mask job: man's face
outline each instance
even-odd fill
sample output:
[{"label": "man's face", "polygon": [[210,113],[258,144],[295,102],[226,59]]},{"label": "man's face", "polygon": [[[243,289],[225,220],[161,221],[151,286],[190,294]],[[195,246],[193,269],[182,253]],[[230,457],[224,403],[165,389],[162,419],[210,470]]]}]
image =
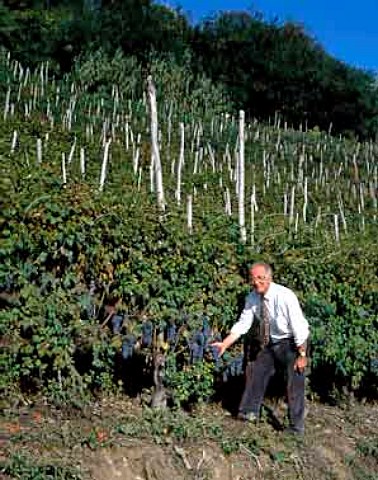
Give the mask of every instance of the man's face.
[{"label": "man's face", "polygon": [[255,291],[259,294],[263,294],[264,295],[267,291],[269,287],[272,280],[271,276],[265,272],[264,266],[256,266],[250,270],[250,282]]}]

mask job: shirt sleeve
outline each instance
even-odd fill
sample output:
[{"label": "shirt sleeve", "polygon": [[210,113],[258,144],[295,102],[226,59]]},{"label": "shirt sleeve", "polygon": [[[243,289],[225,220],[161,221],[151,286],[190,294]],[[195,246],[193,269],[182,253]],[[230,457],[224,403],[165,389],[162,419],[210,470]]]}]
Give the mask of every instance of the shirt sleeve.
[{"label": "shirt sleeve", "polygon": [[288,297],[287,302],[287,312],[289,321],[292,331],[294,338],[295,343],[297,347],[303,345],[306,341],[309,335],[309,326],[308,322],[304,316],[297,297],[292,291],[292,294]]},{"label": "shirt sleeve", "polygon": [[238,338],[242,335],[246,334],[249,330],[251,328],[254,316],[254,311],[255,303],[253,300],[253,293],[247,296],[244,308],[238,320],[231,329],[231,333],[237,336]]}]

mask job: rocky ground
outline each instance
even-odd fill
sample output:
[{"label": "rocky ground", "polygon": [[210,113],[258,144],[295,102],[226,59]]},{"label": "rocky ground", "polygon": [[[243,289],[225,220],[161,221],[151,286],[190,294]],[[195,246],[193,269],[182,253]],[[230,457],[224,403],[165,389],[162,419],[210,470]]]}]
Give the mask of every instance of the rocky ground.
[{"label": "rocky ground", "polygon": [[[346,405],[332,406],[313,401],[308,403],[305,437],[301,438],[288,436],[281,431],[279,422],[283,423],[286,407],[283,402],[267,405],[262,421],[257,425],[244,424],[236,420],[220,405],[203,405],[190,412],[176,411],[153,411],[138,402],[119,397],[105,399],[79,410],[53,408],[43,404],[35,404],[4,412],[0,421],[1,455],[1,479],[43,480],[47,479],[98,480],[192,480],[313,479],[344,480],[348,479],[371,480],[378,478],[378,404],[350,402]],[[274,416],[267,412],[273,410]]]}]

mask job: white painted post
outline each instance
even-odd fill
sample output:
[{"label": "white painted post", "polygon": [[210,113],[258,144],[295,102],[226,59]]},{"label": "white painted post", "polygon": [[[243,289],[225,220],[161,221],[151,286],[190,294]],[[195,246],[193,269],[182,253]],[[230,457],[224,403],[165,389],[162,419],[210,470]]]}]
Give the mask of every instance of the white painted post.
[{"label": "white painted post", "polygon": [[129,125],[128,120],[126,120],[125,131],[125,137],[126,151],[129,151]]},{"label": "white painted post", "polygon": [[287,216],[288,210],[288,196],[286,191],[285,190],[284,197],[284,216]]},{"label": "white painted post", "polygon": [[339,197],[338,199],[340,215],[343,226],[344,231],[346,234],[347,230],[347,225],[344,213],[343,205],[341,195],[339,192]]},{"label": "white painted post", "polygon": [[4,121],[5,121],[9,112],[10,104],[10,94],[11,92],[10,87],[9,87],[6,94],[4,110],[4,117],[3,115]]},{"label": "white painted post", "polygon": [[254,246],[255,240],[255,201],[254,194],[252,194],[251,197],[251,245]]},{"label": "white painted post", "polygon": [[289,224],[293,224],[292,223],[294,220],[294,216],[295,198],[295,185],[293,185],[292,188],[291,192],[290,209],[289,220]]},{"label": "white painted post", "polygon": [[37,163],[40,164],[42,163],[42,140],[39,138],[37,138]]},{"label": "white painted post", "polygon": [[13,154],[17,145],[18,133],[16,130],[13,132],[13,134],[11,148],[11,153]]},{"label": "white painted post", "polygon": [[182,168],[184,164],[184,159],[185,137],[185,130],[184,125],[181,121],[180,124],[180,151],[177,172],[177,181],[176,196],[177,204],[180,205],[181,201],[181,182]]},{"label": "white painted post", "polygon": [[66,186],[67,182],[66,164],[65,154],[63,152],[62,154],[62,176],[63,186]]},{"label": "white painted post", "polygon": [[133,157],[133,169],[134,175],[136,175],[138,171],[139,163],[140,151],[140,147],[139,144],[136,148],[135,153]]},{"label": "white painted post", "polygon": [[216,170],[215,163],[215,157],[210,144],[208,141],[207,146],[207,148],[210,158],[212,166],[212,170],[214,174]]},{"label": "white painted post", "polygon": [[240,110],[239,115],[239,171],[238,175],[239,185],[238,195],[239,207],[239,217],[240,239],[241,243],[245,244],[246,242],[245,212],[245,130],[245,114],[243,110]]},{"label": "white painted post", "polygon": [[142,168],[140,165],[139,170],[138,179],[137,183],[137,187],[138,191],[140,191],[142,178]]},{"label": "white painted post", "polygon": [[228,187],[226,187],[225,196],[225,211],[226,215],[231,216],[232,214],[232,208],[231,201],[230,192]]},{"label": "white painted post", "polygon": [[304,180],[304,195],[303,214],[303,219],[304,223],[306,223],[307,217],[307,213],[308,195],[308,182],[307,175]]},{"label": "white painted post", "polygon": [[85,151],[83,147],[81,147],[80,152],[80,164],[81,174],[84,179],[85,177]]},{"label": "white painted post", "polygon": [[338,244],[340,240],[339,233],[339,227],[338,218],[338,214],[335,214],[334,217],[334,221],[335,235],[335,239]]},{"label": "white painted post", "polygon": [[154,158],[153,153],[151,157],[150,168],[149,166],[150,172],[150,192],[153,193],[155,192],[154,172],[155,170],[154,162]]},{"label": "white painted post", "polygon": [[149,75],[147,81],[147,89],[150,107],[151,122],[150,123],[152,151],[152,155],[154,156],[155,174],[156,185],[157,201],[160,210],[165,211],[165,204],[163,184],[162,169],[160,159],[160,155],[158,143],[158,120],[157,113],[156,96],[156,92],[154,84],[151,75]]},{"label": "white painted post", "polygon": [[68,159],[68,164],[70,165],[72,162],[76,146],[76,136],[73,143],[73,145],[71,147]]},{"label": "white painted post", "polygon": [[108,162],[110,145],[112,141],[110,137],[106,142],[105,144],[104,153],[101,171],[99,190],[102,191],[103,189],[106,177],[107,164]]}]

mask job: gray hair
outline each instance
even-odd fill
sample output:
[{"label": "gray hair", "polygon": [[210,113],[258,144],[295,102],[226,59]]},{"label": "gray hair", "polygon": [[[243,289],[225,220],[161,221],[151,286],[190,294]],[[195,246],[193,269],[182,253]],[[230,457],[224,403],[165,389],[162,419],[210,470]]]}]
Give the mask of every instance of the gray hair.
[{"label": "gray hair", "polygon": [[273,276],[273,270],[270,264],[263,262],[255,262],[250,266],[249,271],[250,271],[256,267],[263,267],[265,271],[265,274],[271,277]]}]

